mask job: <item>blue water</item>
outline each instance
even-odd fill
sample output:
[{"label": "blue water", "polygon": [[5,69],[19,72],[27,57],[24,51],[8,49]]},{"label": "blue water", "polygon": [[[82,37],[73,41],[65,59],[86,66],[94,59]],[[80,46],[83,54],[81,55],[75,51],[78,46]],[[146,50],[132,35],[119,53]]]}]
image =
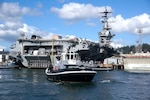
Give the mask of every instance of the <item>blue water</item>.
[{"label": "blue water", "polygon": [[48,81],[43,69],[0,69],[0,100],[150,100],[150,73],[130,73],[122,70],[106,71],[101,71],[97,73],[92,82],[88,83],[59,83]]}]

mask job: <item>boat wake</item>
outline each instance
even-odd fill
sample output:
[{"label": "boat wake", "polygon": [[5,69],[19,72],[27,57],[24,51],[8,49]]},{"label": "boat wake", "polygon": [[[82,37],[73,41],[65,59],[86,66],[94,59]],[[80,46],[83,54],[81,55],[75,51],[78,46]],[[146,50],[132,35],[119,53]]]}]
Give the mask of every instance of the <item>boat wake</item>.
[{"label": "boat wake", "polygon": [[112,81],[110,80],[102,80],[99,82],[104,83],[110,83]]}]

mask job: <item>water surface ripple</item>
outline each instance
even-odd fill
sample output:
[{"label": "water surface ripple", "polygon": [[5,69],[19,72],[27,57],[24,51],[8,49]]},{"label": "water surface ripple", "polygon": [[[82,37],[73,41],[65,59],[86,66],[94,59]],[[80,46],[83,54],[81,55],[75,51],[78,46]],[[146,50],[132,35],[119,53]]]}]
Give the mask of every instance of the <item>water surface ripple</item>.
[{"label": "water surface ripple", "polygon": [[46,76],[44,72],[46,70],[42,69],[15,69],[11,68],[13,69],[0,69],[0,100],[150,100],[149,89],[150,91],[150,73],[132,73],[121,70],[107,71],[101,71],[97,73],[92,82],[88,83],[58,83],[49,81]]}]

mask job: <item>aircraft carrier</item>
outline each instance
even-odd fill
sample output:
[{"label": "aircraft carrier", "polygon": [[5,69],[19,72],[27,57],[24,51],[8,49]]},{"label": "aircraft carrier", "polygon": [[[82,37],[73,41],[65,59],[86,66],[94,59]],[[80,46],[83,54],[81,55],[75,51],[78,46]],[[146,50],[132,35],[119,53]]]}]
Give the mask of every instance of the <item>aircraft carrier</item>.
[{"label": "aircraft carrier", "polygon": [[11,51],[9,55],[10,59],[12,60],[14,64],[20,67],[35,68],[46,68],[50,66],[53,61],[53,63],[57,63],[57,62],[60,58],[61,53],[62,53],[67,50],[72,50],[75,52],[79,53],[80,56],[82,61],[90,61],[90,60],[94,61],[98,61],[103,62],[104,59],[108,57],[110,57],[116,53],[117,53],[114,49],[114,48],[110,46],[111,40],[113,37],[115,35],[110,32],[111,28],[109,25],[108,18],[108,14],[112,13],[112,12],[107,10],[107,7],[104,12],[99,12],[103,15],[101,20],[103,25],[102,31],[98,33],[99,39],[99,43],[91,41],[85,39],[73,38],[68,37],[62,38],[62,36],[57,35],[53,35],[52,38],[48,39],[45,39],[39,36],[33,35],[32,34],[31,38],[27,38],[24,33],[21,34],[19,39],[15,42],[17,43],[11,45]]}]

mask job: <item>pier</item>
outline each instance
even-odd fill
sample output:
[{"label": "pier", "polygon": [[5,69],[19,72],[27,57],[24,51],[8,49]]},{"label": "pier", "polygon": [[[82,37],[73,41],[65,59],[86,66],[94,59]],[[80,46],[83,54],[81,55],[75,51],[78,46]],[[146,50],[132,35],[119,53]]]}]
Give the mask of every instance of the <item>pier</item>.
[{"label": "pier", "polygon": [[122,64],[101,64],[100,67],[105,68],[111,68],[115,70],[124,70],[124,65]]},{"label": "pier", "polygon": [[114,64],[113,67],[113,69],[120,70],[124,70],[124,65],[122,64]]},{"label": "pier", "polygon": [[122,71],[124,68],[124,64],[123,57],[119,57],[113,56],[114,57],[107,58],[105,59],[103,64],[99,66],[106,67],[110,67],[114,69],[119,70],[121,69]]}]

